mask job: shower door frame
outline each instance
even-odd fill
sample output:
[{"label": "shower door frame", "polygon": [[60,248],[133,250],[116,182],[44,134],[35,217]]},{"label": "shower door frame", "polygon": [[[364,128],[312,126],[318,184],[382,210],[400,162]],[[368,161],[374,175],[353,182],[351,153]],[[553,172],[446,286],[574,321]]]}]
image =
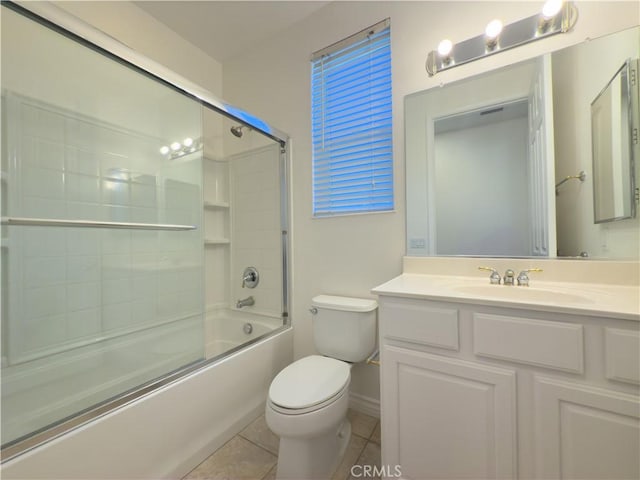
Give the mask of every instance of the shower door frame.
[{"label": "shower door frame", "polygon": [[204,108],[208,108],[236,122],[258,131],[280,145],[280,197],[282,281],[282,326],[219,355],[191,364],[146,383],[133,390],[125,392],[118,397],[107,400],[65,419],[2,446],[0,463],[4,463],[105,415],[110,413],[212,364],[234,353],[291,327],[291,320],[289,316],[290,279],[289,190],[290,137],[285,133],[244,111],[222,101],[212,94],[172,71],[140,54],[108,35],[50,3],[40,3],[3,1],[1,8],[8,8],[60,34],[172,89],[196,101]]}]

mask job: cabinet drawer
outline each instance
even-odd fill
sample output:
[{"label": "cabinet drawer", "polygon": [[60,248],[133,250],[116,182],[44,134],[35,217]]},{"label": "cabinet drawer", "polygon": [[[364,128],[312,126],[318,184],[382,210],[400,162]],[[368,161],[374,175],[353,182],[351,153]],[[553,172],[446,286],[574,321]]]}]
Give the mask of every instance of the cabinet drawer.
[{"label": "cabinet drawer", "polygon": [[479,356],[484,356],[581,374],[584,370],[583,337],[583,326],[575,324],[487,314],[475,313],[473,317],[474,335],[474,353]]},{"label": "cabinet drawer", "polygon": [[458,309],[433,307],[419,302],[405,301],[401,303],[387,302],[383,305],[385,322],[382,322],[382,337],[458,351],[459,345]]},{"label": "cabinet drawer", "polygon": [[606,376],[609,379],[629,383],[640,384],[640,332],[635,331],[610,328],[605,328],[605,354]]}]

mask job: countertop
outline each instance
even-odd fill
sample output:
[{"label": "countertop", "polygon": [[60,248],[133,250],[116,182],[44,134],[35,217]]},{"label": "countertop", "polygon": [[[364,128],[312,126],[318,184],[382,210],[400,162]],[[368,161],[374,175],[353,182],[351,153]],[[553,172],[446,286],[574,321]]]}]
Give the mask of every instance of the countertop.
[{"label": "countertop", "polygon": [[490,285],[487,278],[444,275],[405,273],[371,290],[376,295],[430,300],[537,310],[640,321],[640,290],[637,286],[543,281],[532,279],[530,287],[518,286]]}]

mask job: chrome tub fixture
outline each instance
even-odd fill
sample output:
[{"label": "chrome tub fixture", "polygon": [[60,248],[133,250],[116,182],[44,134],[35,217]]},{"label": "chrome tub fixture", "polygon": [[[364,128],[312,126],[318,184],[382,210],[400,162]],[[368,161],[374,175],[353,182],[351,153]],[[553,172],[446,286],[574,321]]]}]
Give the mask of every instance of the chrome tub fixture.
[{"label": "chrome tub fixture", "polygon": [[254,297],[253,296],[249,296],[248,298],[242,299],[237,300],[236,307],[238,309],[249,306],[253,306],[255,303]]},{"label": "chrome tub fixture", "polygon": [[484,34],[454,44],[448,39],[441,41],[437,49],[429,52],[426,62],[426,69],[430,77],[441,71],[471,62],[484,57],[560,33],[566,33],[574,27],[578,17],[577,10],[573,2],[564,2],[560,0],[548,0],[543,7],[541,13],[525,18],[504,26],[499,19],[492,20],[487,26]]},{"label": "chrome tub fixture", "polygon": [[259,283],[260,278],[259,273],[255,267],[247,267],[244,271],[242,277],[242,288],[255,288]]}]

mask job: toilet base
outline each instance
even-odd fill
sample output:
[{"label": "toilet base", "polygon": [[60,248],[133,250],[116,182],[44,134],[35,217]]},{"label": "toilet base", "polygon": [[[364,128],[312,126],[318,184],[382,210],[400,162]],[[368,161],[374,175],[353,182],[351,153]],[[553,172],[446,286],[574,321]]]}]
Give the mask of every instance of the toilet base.
[{"label": "toilet base", "polygon": [[277,480],[329,480],[343,458],[351,436],[351,425],[346,416],[337,429],[320,436],[302,440],[298,438],[281,438],[280,441],[278,462],[276,476]]}]

